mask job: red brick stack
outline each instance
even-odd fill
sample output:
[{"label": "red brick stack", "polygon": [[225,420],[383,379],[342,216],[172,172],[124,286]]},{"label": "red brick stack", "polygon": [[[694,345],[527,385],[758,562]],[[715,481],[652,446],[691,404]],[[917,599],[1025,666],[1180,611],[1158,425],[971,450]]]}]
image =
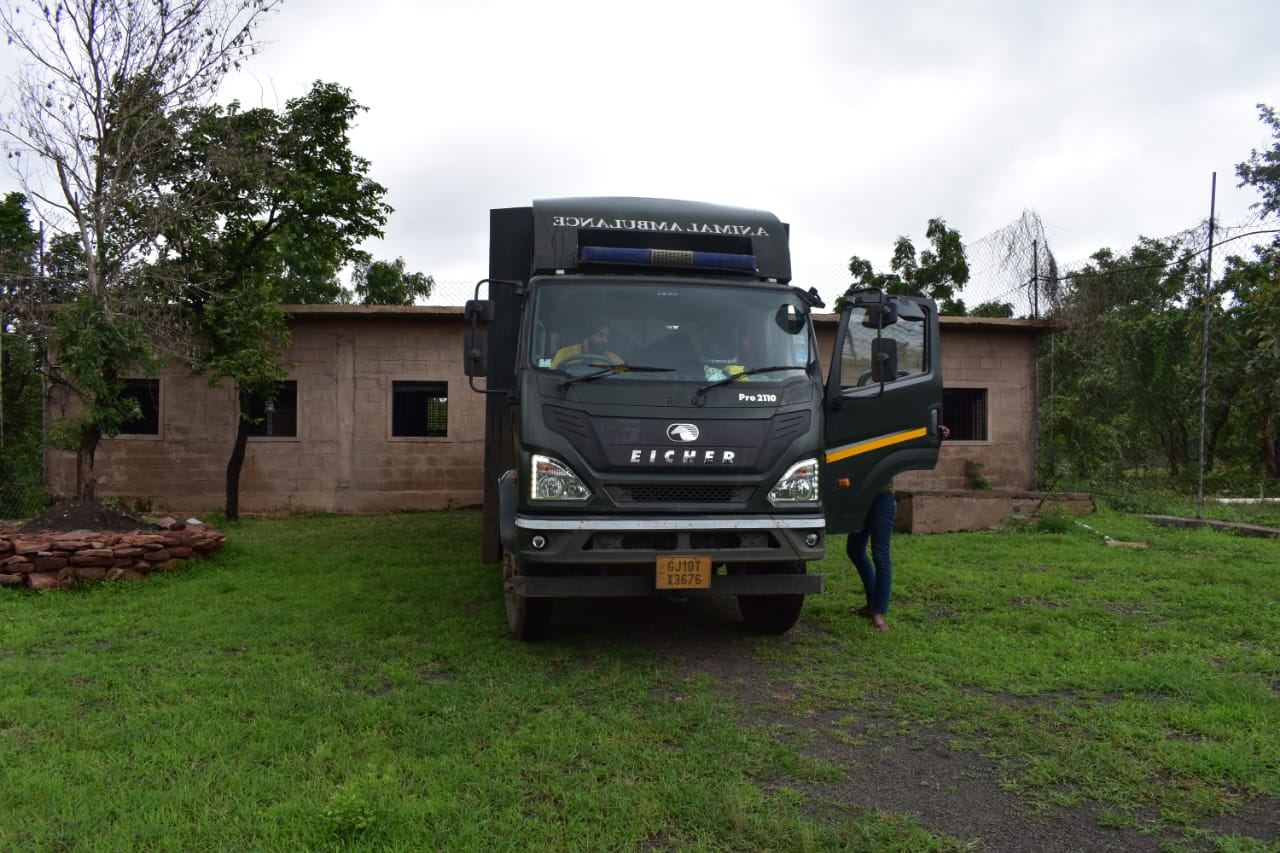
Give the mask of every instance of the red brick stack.
[{"label": "red brick stack", "polygon": [[141,579],[156,571],[171,571],[180,567],[187,558],[211,555],[225,542],[226,536],[212,526],[203,524],[183,524],[165,520],[159,530],[124,533],[111,533],[82,530],[67,532],[11,533],[0,531],[0,586],[27,586],[33,588],[57,588],[69,586],[79,581]]}]

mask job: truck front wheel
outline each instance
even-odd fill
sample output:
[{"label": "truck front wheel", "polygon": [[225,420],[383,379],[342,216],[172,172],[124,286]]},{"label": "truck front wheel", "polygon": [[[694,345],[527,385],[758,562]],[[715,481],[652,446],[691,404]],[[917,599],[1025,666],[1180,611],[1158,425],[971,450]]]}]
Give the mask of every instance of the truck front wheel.
[{"label": "truck front wheel", "polygon": [[[738,607],[744,623],[751,632],[762,634],[782,634],[789,630],[797,621],[803,608],[804,594],[767,594],[763,595],[737,595]],[[769,564],[731,565],[726,568],[731,573],[782,574],[803,574],[805,570],[804,562],[794,561]]]},{"label": "truck front wheel", "polygon": [[522,641],[534,641],[544,639],[549,635],[553,600],[548,598],[529,598],[518,594],[516,590],[516,579],[523,571],[523,567],[518,557],[510,552],[504,551],[503,557],[504,593],[505,607],[509,629],[515,638]]}]

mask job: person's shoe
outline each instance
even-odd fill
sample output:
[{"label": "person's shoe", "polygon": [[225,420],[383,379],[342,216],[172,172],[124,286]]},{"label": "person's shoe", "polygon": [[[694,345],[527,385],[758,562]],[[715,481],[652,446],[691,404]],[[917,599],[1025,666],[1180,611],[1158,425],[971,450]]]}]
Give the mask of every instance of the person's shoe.
[{"label": "person's shoe", "polygon": [[886,632],[890,630],[882,614],[875,613],[871,615],[872,625],[877,631]]},{"label": "person's shoe", "polygon": [[851,607],[850,612],[858,616],[865,618],[872,618],[872,610],[869,604],[859,607]]}]

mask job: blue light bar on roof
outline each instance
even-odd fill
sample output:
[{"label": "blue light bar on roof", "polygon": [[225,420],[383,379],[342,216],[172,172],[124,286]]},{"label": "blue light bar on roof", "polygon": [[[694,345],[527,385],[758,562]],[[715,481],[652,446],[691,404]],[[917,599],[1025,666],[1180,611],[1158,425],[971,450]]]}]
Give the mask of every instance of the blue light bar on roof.
[{"label": "blue light bar on roof", "polygon": [[615,264],[637,266],[680,267],[748,272],[753,273],[757,271],[757,261],[754,255],[698,251],[584,246],[579,249],[579,262],[586,264]]}]

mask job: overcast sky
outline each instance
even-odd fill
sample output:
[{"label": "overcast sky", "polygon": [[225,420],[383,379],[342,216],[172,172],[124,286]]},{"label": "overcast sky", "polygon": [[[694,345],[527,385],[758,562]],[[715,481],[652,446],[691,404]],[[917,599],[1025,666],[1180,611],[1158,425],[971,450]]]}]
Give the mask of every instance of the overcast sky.
[{"label": "overcast sky", "polygon": [[1273,142],[1255,104],[1280,104],[1280,1],[1117,2],[757,0],[424,0],[417,2],[289,0],[258,31],[266,49],[224,88],[224,100],[278,108],[319,79],[346,85],[366,108],[351,138],[394,208],[383,239],[364,246],[377,258],[403,257],[408,267],[444,281],[473,281],[487,274],[487,210],[554,196],[629,195],[683,198],[768,209],[790,224],[795,265],[843,264],[855,253],[885,267],[894,238],[907,233],[922,243],[927,219],[941,215],[970,242],[1012,222],[1027,208],[1040,213],[1059,262],[1080,261],[1102,246],[1126,251],[1140,235],[1163,237],[1207,218],[1212,172],[1218,172],[1218,213],[1225,225],[1244,221],[1257,194],[1236,187],[1235,165]]}]

